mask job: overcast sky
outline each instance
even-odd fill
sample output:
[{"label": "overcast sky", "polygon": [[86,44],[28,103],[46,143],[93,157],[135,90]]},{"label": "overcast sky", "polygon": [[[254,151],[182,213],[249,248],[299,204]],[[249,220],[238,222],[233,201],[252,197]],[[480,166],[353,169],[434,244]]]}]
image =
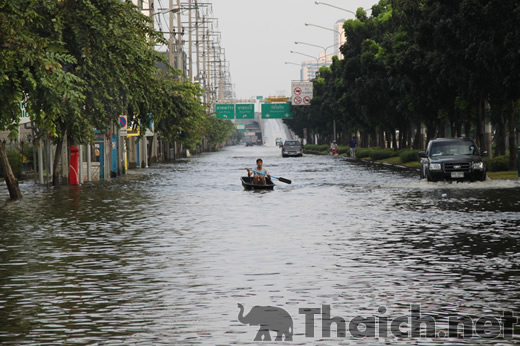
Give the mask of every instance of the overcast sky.
[{"label": "overcast sky", "polygon": [[[261,96],[276,96],[281,93],[289,94],[291,80],[300,80],[299,67],[295,65],[286,65],[285,62],[300,63],[304,60],[310,60],[301,55],[291,54],[291,50],[297,51],[318,57],[323,50],[309,46],[295,45],[295,40],[323,46],[333,45],[333,32],[304,25],[310,23],[331,28],[338,19],[352,19],[355,15],[324,5],[316,5],[313,0],[216,0],[212,2],[215,17],[219,19],[219,26],[222,33],[222,46],[226,51],[226,56],[231,65],[231,75],[237,97],[246,98]],[[368,9],[378,0],[325,0],[327,3],[356,12],[357,7]]]}]

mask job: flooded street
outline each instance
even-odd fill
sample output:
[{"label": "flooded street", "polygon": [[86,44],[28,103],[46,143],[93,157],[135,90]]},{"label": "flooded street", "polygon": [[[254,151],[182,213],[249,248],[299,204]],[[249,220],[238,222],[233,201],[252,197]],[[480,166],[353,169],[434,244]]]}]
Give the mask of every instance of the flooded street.
[{"label": "flooded street", "polygon": [[[294,321],[294,342],[300,344],[365,344],[384,343],[384,339],[355,340],[351,338],[322,337],[320,318],[316,316],[315,337],[305,337],[305,317],[298,309],[331,305],[332,313],[348,320],[357,316],[375,316],[383,305],[389,318],[405,314],[412,304],[420,304],[423,311],[441,320],[453,312],[475,316],[502,316],[504,309],[520,313],[520,184],[508,180],[469,184],[435,184],[418,180],[418,173],[353,163],[340,158],[307,155],[302,158],[282,158],[277,147],[237,146],[174,163],[156,165],[146,170],[134,170],[117,181],[86,184],[80,187],[45,188],[30,183],[22,184],[23,200],[0,207],[0,343],[20,344],[98,343],[103,344],[251,344],[259,327],[240,324],[237,303],[243,303],[246,312],[256,305],[272,305],[288,310]],[[291,186],[277,181],[274,191],[258,192],[244,191],[239,179],[259,156],[270,173],[293,180]],[[453,343],[452,339],[411,338],[400,343],[423,344]],[[520,339],[500,341],[513,344]]]}]

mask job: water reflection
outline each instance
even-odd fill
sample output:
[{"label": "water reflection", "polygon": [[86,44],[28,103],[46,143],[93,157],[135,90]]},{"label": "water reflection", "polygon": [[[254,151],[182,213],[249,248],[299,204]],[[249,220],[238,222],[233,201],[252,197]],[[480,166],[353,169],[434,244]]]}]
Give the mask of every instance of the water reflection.
[{"label": "water reflection", "polygon": [[[247,343],[253,340],[257,328],[241,325],[237,320],[237,303],[243,303],[247,310],[255,305],[283,306],[293,316],[296,342],[331,344],[330,340],[311,339],[305,339],[303,316],[298,314],[298,308],[330,304],[335,312],[347,318],[359,315],[374,315],[383,304],[392,315],[407,309],[412,302],[441,318],[455,309],[476,315],[509,309],[518,311],[520,205],[518,184],[511,182],[489,182],[470,184],[429,184],[418,180],[416,174],[379,167],[353,164],[337,158],[312,156],[282,159],[277,148],[237,147],[220,152],[132,173],[116,181],[50,189],[24,184],[25,199],[0,208],[0,341],[16,343],[199,343],[208,344]],[[272,193],[254,193],[243,190],[239,178],[260,156],[271,173],[292,179],[291,186],[279,182]],[[443,341],[413,340],[436,344]],[[359,344],[354,340],[342,340],[346,343]]]}]

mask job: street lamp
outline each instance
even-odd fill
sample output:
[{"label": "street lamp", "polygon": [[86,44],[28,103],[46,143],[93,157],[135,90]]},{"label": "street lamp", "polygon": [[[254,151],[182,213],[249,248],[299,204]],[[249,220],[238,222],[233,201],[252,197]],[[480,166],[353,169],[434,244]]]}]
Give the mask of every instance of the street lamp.
[{"label": "street lamp", "polygon": [[291,62],[285,62],[286,66],[288,64],[299,66],[300,66],[302,65],[297,63]]},{"label": "street lamp", "polygon": [[[318,58],[314,57],[314,56],[299,52],[294,51],[290,51],[290,53],[294,54],[298,54],[304,56],[310,57],[314,59],[316,59],[316,69],[317,67],[316,75],[318,74],[319,66],[319,56]],[[302,78],[303,80],[303,75]]]},{"label": "street lamp", "polygon": [[311,26],[320,28],[326,30],[331,31],[336,33],[341,34],[341,32],[337,30],[331,29],[323,26],[307,23],[305,23],[305,26]]},{"label": "street lamp", "polygon": [[327,61],[327,55],[328,57],[327,51],[328,49],[336,46],[335,44],[328,47],[325,47],[313,44],[302,42],[298,42],[298,41],[294,43],[297,44],[301,44],[315,47],[320,48],[324,50],[324,62],[326,65]]},{"label": "street lamp", "polygon": [[314,56],[299,52],[293,51],[291,49],[290,53],[295,54],[297,54],[309,57],[315,59],[316,59],[317,66],[319,63],[319,59],[320,59],[319,57],[317,58]]},{"label": "street lamp", "polygon": [[151,17],[157,15],[166,14],[170,12],[175,13],[179,12],[182,9],[180,8],[173,7],[162,11],[157,12],[152,14]]},{"label": "street lamp", "polygon": [[331,7],[348,12],[352,14],[356,15],[356,13],[352,11],[346,9],[333,5],[323,2],[319,1],[315,1],[315,4],[318,5],[325,5]]}]

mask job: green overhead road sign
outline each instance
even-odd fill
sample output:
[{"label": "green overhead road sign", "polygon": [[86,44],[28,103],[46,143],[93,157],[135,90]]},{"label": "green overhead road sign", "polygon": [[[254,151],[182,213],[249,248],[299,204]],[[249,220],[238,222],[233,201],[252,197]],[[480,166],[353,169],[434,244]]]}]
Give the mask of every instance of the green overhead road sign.
[{"label": "green overhead road sign", "polygon": [[262,106],[262,119],[292,119],[293,117],[290,111],[290,104],[286,103],[275,103],[271,104],[265,103]]},{"label": "green overhead road sign", "polygon": [[237,126],[237,130],[240,132],[246,132],[246,128],[244,123],[239,123]]},{"label": "green overhead road sign", "polygon": [[254,104],[237,104],[236,107],[236,119],[254,119],[255,114],[254,113]]},{"label": "green overhead road sign", "polygon": [[235,105],[233,104],[217,104],[216,107],[216,117],[223,119],[234,119],[235,115]]}]

